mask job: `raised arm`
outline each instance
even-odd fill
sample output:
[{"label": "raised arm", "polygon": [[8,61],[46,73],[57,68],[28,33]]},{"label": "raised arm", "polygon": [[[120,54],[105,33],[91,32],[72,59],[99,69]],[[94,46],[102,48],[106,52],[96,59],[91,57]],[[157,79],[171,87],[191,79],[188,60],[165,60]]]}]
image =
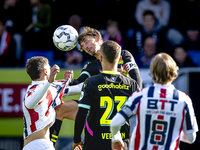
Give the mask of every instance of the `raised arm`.
[{"label": "raised arm", "polygon": [[139,72],[139,69],[136,63],[134,58],[130,52],[126,50],[122,50],[121,56],[122,54],[122,59],[124,62],[124,66],[130,77],[135,80],[138,84],[140,89],[142,89],[142,79]]},{"label": "raised arm", "polygon": [[47,91],[49,87],[51,84],[52,83],[53,83],[56,77],[57,73],[59,73],[60,70],[58,66],[56,65],[54,65],[51,69],[50,73],[49,78],[40,89],[35,91],[33,94],[29,95],[25,98],[25,106],[30,109],[33,109],[38,102],[40,101]]}]

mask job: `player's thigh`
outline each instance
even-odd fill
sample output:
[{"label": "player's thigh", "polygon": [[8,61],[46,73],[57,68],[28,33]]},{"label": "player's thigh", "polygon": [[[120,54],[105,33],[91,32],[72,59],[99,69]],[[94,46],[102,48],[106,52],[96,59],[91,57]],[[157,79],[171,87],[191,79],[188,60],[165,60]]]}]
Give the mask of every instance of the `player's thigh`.
[{"label": "player's thigh", "polygon": [[67,100],[69,101],[66,101],[62,104],[58,106],[55,108],[56,112],[56,118],[62,120],[64,118],[72,120],[75,120],[75,117],[78,110],[78,103],[76,101],[72,100]]}]

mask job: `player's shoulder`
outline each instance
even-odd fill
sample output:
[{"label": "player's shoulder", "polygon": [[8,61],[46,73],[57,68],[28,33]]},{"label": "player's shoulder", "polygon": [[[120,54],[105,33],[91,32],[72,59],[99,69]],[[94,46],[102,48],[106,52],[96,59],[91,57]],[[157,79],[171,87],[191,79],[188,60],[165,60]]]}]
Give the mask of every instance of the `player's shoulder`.
[{"label": "player's shoulder", "polygon": [[87,88],[91,88],[91,89],[95,87],[99,84],[100,81],[101,83],[102,76],[101,72],[100,74],[94,75],[86,79],[84,83],[83,88],[86,88],[87,85]]},{"label": "player's shoulder", "polygon": [[135,80],[132,78],[126,76],[122,74],[120,75],[123,80],[124,81],[125,81],[132,84],[135,83],[133,84],[137,83],[136,80]]},{"label": "player's shoulder", "polygon": [[83,69],[85,69],[89,67],[94,67],[99,64],[101,64],[99,60],[98,59],[94,59],[96,60],[93,60],[89,62],[88,62],[84,65]]},{"label": "player's shoulder", "polygon": [[43,83],[32,83],[28,85],[27,89],[33,91],[41,86]]},{"label": "player's shoulder", "polygon": [[102,78],[102,74],[100,73],[101,74],[94,75],[86,79],[85,82],[89,82],[94,83],[98,81]]},{"label": "player's shoulder", "polygon": [[150,88],[154,86],[148,86],[150,87],[146,87],[140,90],[135,91],[132,95],[134,95],[134,97],[142,96],[143,97],[147,97],[147,95],[149,91]]},{"label": "player's shoulder", "polygon": [[129,77],[125,76],[121,74],[120,76],[121,80],[122,83],[131,87],[134,87],[132,88],[136,90],[139,89],[138,83],[133,79]]},{"label": "player's shoulder", "polygon": [[186,102],[190,102],[191,100],[190,96],[185,93],[184,92],[177,89],[176,90],[178,93],[179,100],[184,100]]}]

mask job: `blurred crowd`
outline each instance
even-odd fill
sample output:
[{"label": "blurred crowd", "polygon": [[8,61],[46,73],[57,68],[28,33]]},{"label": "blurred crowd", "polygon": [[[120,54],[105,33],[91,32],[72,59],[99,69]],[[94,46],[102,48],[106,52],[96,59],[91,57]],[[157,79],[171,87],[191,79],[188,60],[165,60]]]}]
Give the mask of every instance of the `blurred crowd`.
[{"label": "blurred crowd", "polygon": [[0,67],[23,67],[30,51],[35,53],[35,55],[40,55],[40,52],[47,53],[54,52],[50,63],[57,63],[61,68],[76,69],[81,69],[85,63],[94,59],[93,57],[79,51],[79,44],[73,50],[66,52],[58,50],[53,44],[52,37],[54,30],[59,26],[66,24],[72,25],[80,34],[83,30],[83,26],[89,26],[98,29],[102,35],[104,41],[109,40],[113,40],[122,46],[122,49],[127,49],[132,53],[137,63],[140,68],[148,68],[153,57],[160,52],[165,52],[171,55],[175,60],[179,67],[200,67],[200,39],[200,25],[199,21],[200,15],[200,0],[111,0],[86,0],[88,1],[76,0],[71,1],[63,0],[0,0]]}]

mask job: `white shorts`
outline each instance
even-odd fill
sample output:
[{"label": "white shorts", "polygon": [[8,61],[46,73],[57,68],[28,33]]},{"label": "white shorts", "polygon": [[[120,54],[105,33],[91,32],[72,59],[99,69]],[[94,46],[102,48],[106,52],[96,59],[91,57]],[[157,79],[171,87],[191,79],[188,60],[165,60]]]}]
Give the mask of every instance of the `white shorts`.
[{"label": "white shorts", "polygon": [[49,141],[51,140],[43,139],[38,139],[36,140],[35,140],[27,144],[22,150],[55,150],[54,145],[53,147],[53,142]]}]

